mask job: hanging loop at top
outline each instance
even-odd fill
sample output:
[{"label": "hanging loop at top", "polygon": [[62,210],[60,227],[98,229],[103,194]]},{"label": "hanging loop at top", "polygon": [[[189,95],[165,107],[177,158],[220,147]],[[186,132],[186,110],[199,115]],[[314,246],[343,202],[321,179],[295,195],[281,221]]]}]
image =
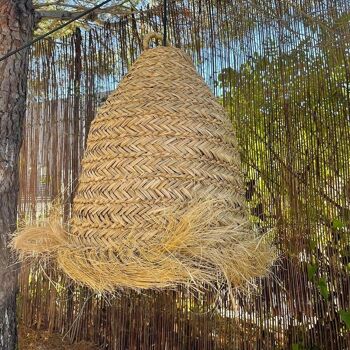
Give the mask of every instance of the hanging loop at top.
[{"label": "hanging loop at top", "polygon": [[149,49],[149,44],[151,39],[153,39],[162,40],[163,38],[162,34],[155,32],[150,32],[144,36],[143,43],[143,49],[145,50]]}]

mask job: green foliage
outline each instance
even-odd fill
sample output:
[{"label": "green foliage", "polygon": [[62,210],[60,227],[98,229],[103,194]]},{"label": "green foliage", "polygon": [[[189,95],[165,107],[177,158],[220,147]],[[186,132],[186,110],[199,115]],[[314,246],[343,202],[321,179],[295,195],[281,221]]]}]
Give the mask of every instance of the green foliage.
[{"label": "green foliage", "polygon": [[307,263],[307,272],[308,278],[311,282],[313,280],[316,274],[317,270],[317,266],[309,263],[308,265]]},{"label": "green foliage", "polygon": [[[318,31],[318,46],[310,39],[302,40],[289,49],[271,39],[262,51],[247,57],[238,67],[228,67],[222,70],[218,77],[218,85],[222,91],[222,100],[232,118],[238,137],[249,190],[248,198],[255,224],[266,231],[271,227],[277,227],[276,241],[284,254],[291,256],[307,271],[308,284],[306,293],[311,295],[300,298],[308,301],[309,309],[305,305],[305,320],[311,316],[316,308],[326,309],[329,319],[317,319],[318,324],[327,325],[338,309],[346,306],[339,304],[339,279],[346,281],[350,271],[350,217],[349,213],[350,193],[350,127],[348,61],[348,51],[337,41],[328,44],[325,32]],[[350,310],[340,310],[339,316],[348,330],[350,326]],[[294,342],[291,350],[306,349],[302,342]],[[255,210],[260,205],[261,211]]]},{"label": "green foliage", "polygon": [[[262,207],[259,212],[252,210],[252,214],[260,227],[270,227],[279,222],[287,228],[285,244],[289,244],[289,252],[298,251],[300,245],[307,242],[311,254],[324,253],[327,246],[331,246],[340,252],[347,243],[346,233],[349,228],[348,211],[348,199],[341,195],[345,189],[339,188],[339,184],[350,184],[348,172],[350,155],[350,147],[347,135],[350,135],[348,81],[344,65],[345,49],[337,46],[314,50],[309,50],[313,43],[308,39],[301,41],[291,50],[286,50],[271,39],[266,43],[262,54],[254,53],[236,69],[229,67],[222,70],[218,77],[218,85],[222,90],[222,98],[232,118],[242,150],[242,159],[248,181],[254,181],[254,192],[249,199],[251,208]],[[274,203],[271,209],[268,203]]]},{"label": "green foliage", "polygon": [[334,219],[332,223],[333,228],[337,229],[341,229],[345,227],[345,224],[339,219]]},{"label": "green foliage", "polygon": [[317,285],[319,290],[321,294],[324,299],[328,299],[329,295],[329,292],[326,279],[323,277],[321,277],[318,281]]},{"label": "green foliage", "polygon": [[350,331],[350,311],[348,310],[340,310],[339,313],[341,319],[344,323],[348,331],[349,329]]}]

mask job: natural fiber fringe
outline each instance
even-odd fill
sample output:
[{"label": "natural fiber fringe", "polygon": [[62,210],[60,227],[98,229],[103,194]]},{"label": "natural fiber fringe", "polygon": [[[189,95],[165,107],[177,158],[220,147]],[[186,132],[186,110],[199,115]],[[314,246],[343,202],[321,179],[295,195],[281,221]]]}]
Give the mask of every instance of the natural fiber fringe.
[{"label": "natural fiber fringe", "polygon": [[63,226],[62,221],[62,212],[60,202],[55,202],[52,206],[50,213],[47,218],[36,221],[34,224],[29,224],[25,222],[19,224],[17,230],[14,234],[9,246],[18,252],[20,259],[32,257],[41,257],[43,258],[56,256],[58,250],[66,244],[68,235],[66,230]]},{"label": "natural fiber fringe", "polygon": [[[112,242],[106,247],[87,246],[65,232],[56,214],[37,227],[27,227],[18,231],[12,242],[12,247],[19,252],[21,259],[33,256],[41,258],[49,256],[55,258],[59,267],[74,280],[90,287],[98,292],[111,292],[121,288],[145,289],[170,288],[185,284],[200,290],[204,285],[215,288],[224,282],[233,287],[243,287],[254,278],[266,274],[275,258],[275,253],[269,244],[252,234],[249,223],[238,225],[233,220],[234,215],[226,209],[228,204],[221,200],[206,200],[193,203],[186,209],[176,205],[158,211],[157,229],[142,233],[143,240],[137,238],[140,232],[130,230],[129,234],[123,233],[121,240]],[[159,235],[160,230],[163,234]]]}]

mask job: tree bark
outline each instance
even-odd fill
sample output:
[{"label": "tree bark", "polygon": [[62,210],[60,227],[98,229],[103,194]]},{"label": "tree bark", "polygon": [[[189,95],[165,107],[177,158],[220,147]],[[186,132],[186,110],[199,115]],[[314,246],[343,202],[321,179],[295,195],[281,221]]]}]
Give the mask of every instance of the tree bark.
[{"label": "tree bark", "polygon": [[[9,237],[16,227],[18,185],[18,162],[22,136],[22,123],[25,113],[26,102],[28,59],[28,50],[24,50],[0,62],[0,350],[13,350],[17,348],[16,310],[17,275],[18,266],[14,263],[11,252],[8,248]],[[34,14],[31,0],[0,0],[0,57],[10,51],[20,47],[31,40],[34,23]]]}]

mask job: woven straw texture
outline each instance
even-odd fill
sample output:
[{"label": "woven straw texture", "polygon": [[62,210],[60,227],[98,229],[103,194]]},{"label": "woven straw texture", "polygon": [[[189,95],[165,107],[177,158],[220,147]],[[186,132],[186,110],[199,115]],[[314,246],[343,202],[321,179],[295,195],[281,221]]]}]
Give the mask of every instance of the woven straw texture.
[{"label": "woven straw texture", "polygon": [[250,227],[244,201],[242,177],[236,141],[226,114],[194,67],[189,57],[178,48],[158,47],[144,51],[120,84],[100,109],[90,128],[81,174],[73,205],[73,215],[68,227],[64,229],[48,220],[46,226],[28,228],[18,232],[14,240],[14,247],[22,253],[53,254],[57,259],[58,264],[70,277],[99,291],[112,291],[118,288],[153,288],[174,287],[179,284],[218,286],[223,280],[233,286],[239,286],[246,281],[266,273],[274,258],[274,252],[268,244],[256,238]]}]

